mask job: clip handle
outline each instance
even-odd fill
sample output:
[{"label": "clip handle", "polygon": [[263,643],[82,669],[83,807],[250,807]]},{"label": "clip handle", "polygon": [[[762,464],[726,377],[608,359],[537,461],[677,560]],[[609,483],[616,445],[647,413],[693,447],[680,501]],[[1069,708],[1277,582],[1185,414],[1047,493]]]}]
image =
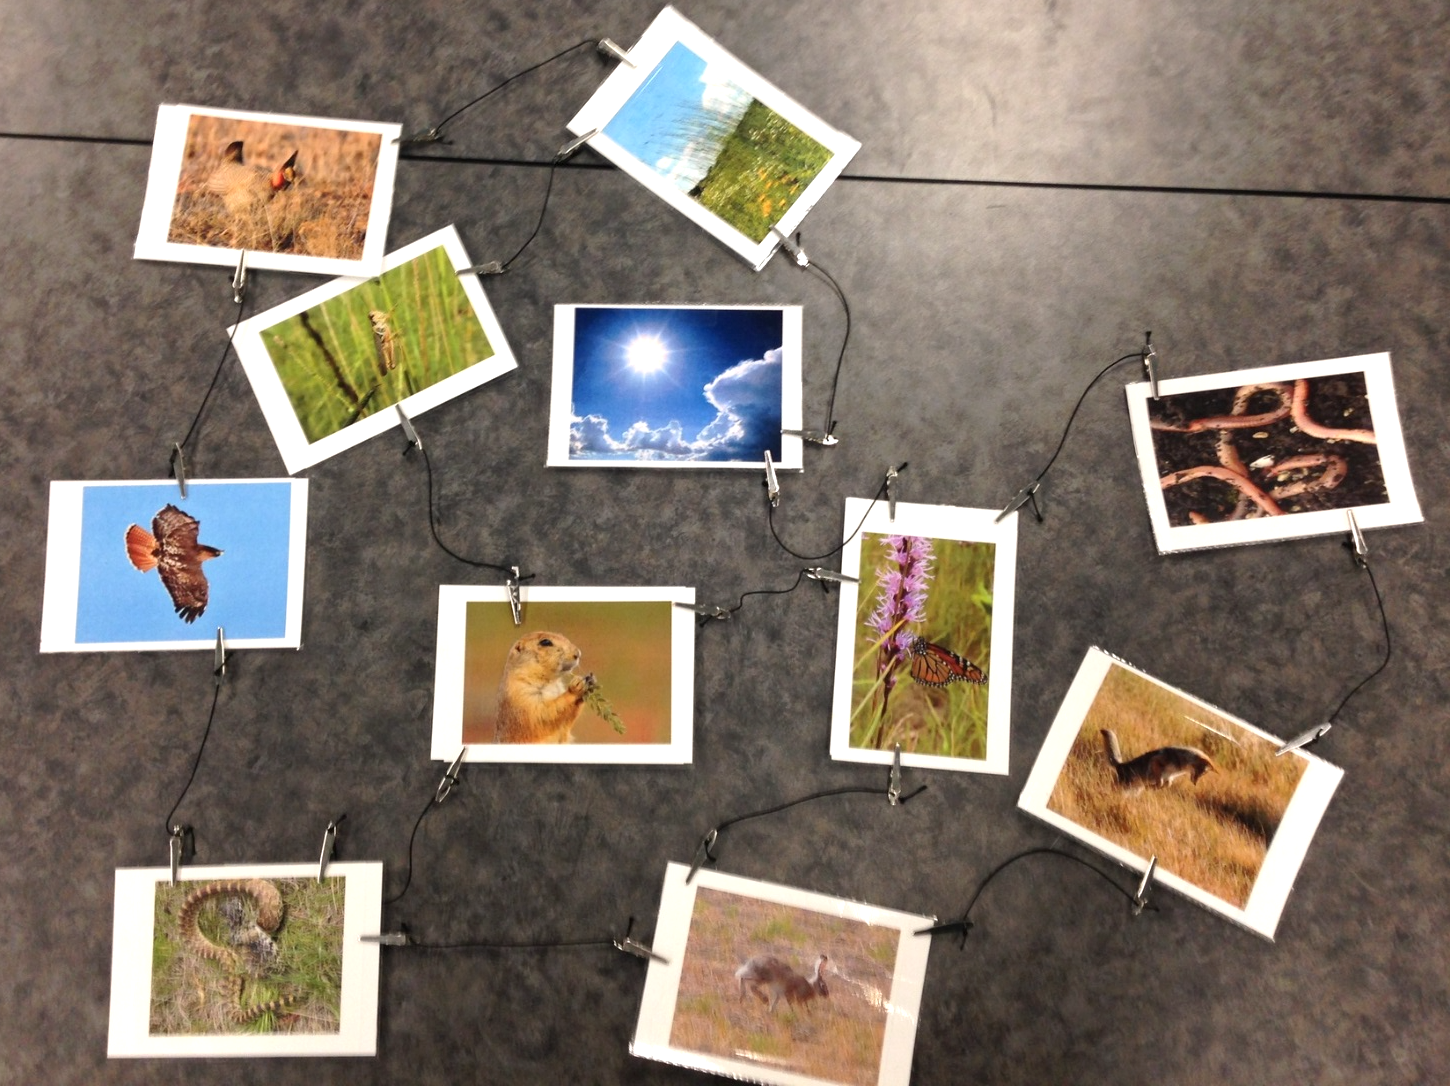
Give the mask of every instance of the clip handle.
[{"label": "clip handle", "polygon": [[630,57],[627,51],[606,36],[596,43],[597,50],[600,54],[624,64],[633,69],[638,67]]},{"label": "clip handle", "polygon": [[466,745],[453,761],[440,782],[435,792],[435,805],[441,805],[451,794],[452,790],[459,782],[459,770],[467,751]]},{"label": "clip handle", "polygon": [[1150,859],[1148,866],[1143,875],[1133,896],[1132,914],[1137,917],[1148,905],[1148,894],[1158,863],[1156,853]]},{"label": "clip handle", "polygon": [[512,573],[506,580],[505,584],[507,591],[513,624],[517,627],[522,625],[522,606],[520,580],[520,569],[516,566],[511,566]]},{"label": "clip handle", "polygon": [[999,523],[1009,515],[1030,503],[1036,519],[1041,523],[1044,519],[1036,498],[1041,489],[1041,480],[1037,479],[1019,490],[1000,513],[994,518],[994,523]]},{"label": "clip handle", "polygon": [[372,934],[365,934],[359,937],[361,942],[378,944],[384,946],[406,946],[411,944],[406,930],[388,933]]},{"label": "clip handle", "polygon": [[771,233],[775,234],[781,246],[787,250],[800,268],[810,267],[810,259],[799,243],[799,233],[794,240],[776,227],[771,227]]},{"label": "clip handle", "polygon": [[781,499],[781,491],[773,460],[768,449],[764,453],[765,486],[769,503],[772,508],[778,507]]},{"label": "clip handle", "polygon": [[711,850],[718,840],[719,832],[718,828],[712,828],[701,839],[696,849],[686,881],[687,885],[691,882],[700,868],[707,860],[714,862],[716,857]]},{"label": "clip handle", "polygon": [[1157,354],[1151,343],[1151,329],[1145,332],[1145,342],[1141,350],[1141,359],[1145,379],[1149,382],[1151,397],[1155,401],[1159,399],[1159,394],[1157,370]]},{"label": "clip handle", "polygon": [[1320,738],[1332,728],[1332,723],[1328,722],[1311,727],[1300,733],[1284,743],[1275,753],[1276,758],[1292,751],[1297,751],[1302,749]]},{"label": "clip handle", "polygon": [[896,806],[900,803],[901,789],[901,746],[899,742],[894,744],[893,761],[889,774],[887,795],[889,806]]},{"label": "clip handle", "polygon": [[571,157],[599,133],[600,129],[596,128],[574,138],[562,146],[556,153],[554,157],[555,162],[561,162]]},{"label": "clip handle", "polygon": [[403,409],[401,404],[395,404],[395,409],[400,421],[406,439],[408,443],[404,450],[405,455],[410,451],[415,448],[421,452],[423,448],[421,441],[410,419]]}]

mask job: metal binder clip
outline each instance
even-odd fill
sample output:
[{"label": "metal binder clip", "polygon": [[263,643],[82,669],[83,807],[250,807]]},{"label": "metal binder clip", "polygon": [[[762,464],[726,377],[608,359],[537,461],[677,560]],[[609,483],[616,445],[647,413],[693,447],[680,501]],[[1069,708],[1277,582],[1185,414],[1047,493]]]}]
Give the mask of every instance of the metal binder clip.
[{"label": "metal binder clip", "polygon": [[1284,743],[1275,753],[1276,758],[1289,752],[1300,750],[1320,738],[1332,728],[1332,723],[1324,723],[1310,728],[1300,733]]},{"label": "metal binder clip", "polygon": [[783,435],[800,437],[805,442],[829,447],[839,443],[839,439],[831,433],[826,431],[807,429],[781,429]]},{"label": "metal binder clip", "polygon": [[1355,564],[1361,568],[1368,568],[1367,553],[1367,547],[1364,535],[1359,527],[1353,509],[1346,510],[1350,534],[1350,539],[1346,544],[1352,551]]},{"label": "metal binder clip", "polygon": [[841,573],[821,567],[809,567],[804,572],[809,579],[821,582],[825,588],[825,582],[846,583],[859,583],[859,578]]},{"label": "metal binder clip", "polygon": [[414,448],[422,451],[423,447],[420,439],[412,423],[400,404],[394,404],[397,413],[408,444],[404,451],[404,456]]},{"label": "metal binder clip", "polygon": [[240,305],[244,300],[246,285],[246,268],[245,263],[246,251],[242,250],[239,256],[239,260],[231,283],[235,304]]},{"label": "metal binder clip", "polygon": [[887,792],[888,803],[892,806],[900,804],[901,782],[901,747],[899,742],[894,745],[893,761],[889,775],[889,784]]},{"label": "metal binder clip", "polygon": [[713,828],[703,836],[696,849],[686,881],[687,885],[692,881],[695,875],[706,860],[713,862],[717,859],[711,850],[718,839],[718,828]]},{"label": "metal binder clip", "polygon": [[1157,858],[1155,853],[1151,858],[1148,866],[1133,896],[1132,915],[1139,916],[1148,905],[1148,893],[1157,865]]},{"label": "metal binder clip", "polygon": [[392,145],[404,145],[421,144],[435,142],[449,142],[444,140],[441,125],[429,128],[417,130],[405,136],[399,136],[392,141]]},{"label": "metal binder clip", "polygon": [[664,965],[669,965],[669,961],[630,936],[636,919],[631,915],[624,936],[613,940],[613,945],[618,949],[642,959],[656,961]]},{"label": "metal binder clip", "polygon": [[435,793],[434,803],[439,806],[449,797],[455,785],[459,784],[459,769],[468,749],[464,747],[445,773]]},{"label": "metal binder clip", "polygon": [[520,571],[518,566],[511,566],[511,575],[506,579],[505,586],[507,591],[514,627],[522,626],[522,608],[520,578]]},{"label": "metal binder clip", "polygon": [[598,41],[596,47],[599,53],[627,65],[632,69],[637,67],[624,49],[610,39],[606,37]]},{"label": "metal binder clip", "polygon": [[811,264],[809,258],[799,244],[799,233],[792,239],[776,227],[771,227],[771,233],[775,234],[780,243],[791,255],[799,267],[806,268]]},{"label": "metal binder clip", "polygon": [[406,946],[411,944],[406,930],[397,932],[376,934],[365,934],[360,937],[361,942],[378,944],[384,946]]},{"label": "metal binder clip", "polygon": [[893,483],[899,476],[898,468],[890,466],[886,474],[884,486],[888,505],[888,518],[890,522],[894,523],[896,511],[896,504],[897,500]]},{"label": "metal binder clip", "polygon": [[1150,386],[1151,396],[1155,401],[1159,399],[1159,393],[1156,361],[1157,357],[1156,352],[1151,344],[1151,329],[1145,333],[1145,342],[1141,350],[1141,358],[1144,375]]},{"label": "metal binder clip", "polygon": [[177,885],[180,868],[187,854],[187,847],[188,841],[193,839],[193,831],[189,825],[175,824],[170,828],[169,839],[169,852],[171,879],[171,886]]},{"label": "metal binder clip", "polygon": [[345,813],[327,824],[324,835],[317,878],[318,883],[323,882],[328,864],[333,858],[335,854],[335,845],[339,823],[346,818]]},{"label": "metal binder clip", "polygon": [[1005,517],[1026,505],[1030,504],[1037,521],[1042,522],[1044,518],[1037,501],[1036,496],[1041,489],[1041,479],[1032,482],[1017,492],[1002,511],[994,518],[994,523],[1000,523]]},{"label": "metal binder clip", "polygon": [[461,269],[456,273],[460,276],[469,274],[480,275],[495,275],[502,274],[507,270],[501,262],[495,260]]},{"label": "metal binder clip", "polygon": [[216,687],[221,687],[225,683],[227,671],[227,655],[223,628],[218,626],[214,650],[214,679]]},{"label": "metal binder clip", "polygon": [[555,162],[561,162],[572,156],[601,130],[596,128],[576,137],[565,144],[560,148],[554,157]]},{"label": "metal binder clip", "polygon": [[691,611],[701,616],[702,620],[709,619],[726,620],[731,616],[729,611],[717,605],[699,604],[691,604],[675,600],[674,606]]},{"label": "metal binder clip", "polygon": [[174,443],[170,459],[170,474],[177,480],[182,500],[188,497],[184,454],[181,443]]},{"label": "metal binder clip", "polygon": [[770,506],[774,508],[779,506],[781,495],[780,488],[773,461],[770,453],[767,449],[764,454],[765,476],[765,485]]}]

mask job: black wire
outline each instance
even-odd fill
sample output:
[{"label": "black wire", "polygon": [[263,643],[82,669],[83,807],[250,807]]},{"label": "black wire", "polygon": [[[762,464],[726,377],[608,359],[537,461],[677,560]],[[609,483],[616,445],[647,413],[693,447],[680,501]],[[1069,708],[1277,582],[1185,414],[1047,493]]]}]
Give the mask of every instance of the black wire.
[{"label": "black wire", "polygon": [[825,422],[824,431],[828,436],[833,432],[836,422],[834,415],[834,406],[836,401],[842,367],[851,333],[851,313],[848,301],[841,287],[828,271],[813,261],[807,265],[807,270],[813,270],[827,281],[839,299],[843,308],[845,320],[845,330],[833,376]]},{"label": "black wire", "polygon": [[219,682],[215,687],[213,700],[202,739],[194,760],[188,779],[165,821],[166,832],[170,835],[172,828],[172,819],[179,808],[195,778],[212,727],[221,690],[221,686]]},{"label": "black wire", "polygon": [[[437,527],[437,518],[434,497],[434,477],[430,458],[425,448],[420,445],[418,449],[422,454],[427,472],[429,524],[430,532],[435,543],[447,554],[457,560],[473,567],[491,569],[509,576],[513,575],[513,567],[504,565],[471,559],[456,552],[441,540]],[[532,575],[518,578],[521,581],[531,579]],[[410,444],[409,449],[415,447]]]},{"label": "black wire", "polygon": [[[245,292],[236,303],[236,312],[227,341],[210,383],[201,403],[185,436],[179,444],[180,448],[184,451],[194,434],[231,353],[236,330],[241,320],[245,305],[246,297]],[[175,450],[173,450],[173,476]]]},{"label": "black wire", "polygon": [[1087,395],[1100,379],[1115,367],[1128,360],[1144,358],[1142,352],[1135,352],[1119,358],[1105,367],[1089,383],[1080,396],[1070,415],[1058,445],[1045,467],[1035,477],[1034,482],[1040,482],[1054,463],[1063,449],[1073,423]]},{"label": "black wire", "polygon": [[1366,563],[1364,568],[1369,577],[1381,618],[1385,644],[1385,655],[1378,667],[1363,679],[1344,697],[1336,708],[1327,718],[1327,722],[1333,722],[1346,705],[1359,691],[1384,670],[1390,662],[1392,654],[1392,645],[1389,625],[1382,595],[1379,590],[1371,567]]},{"label": "black wire", "polygon": [[401,899],[407,892],[411,884],[413,872],[413,853],[416,836],[422,821],[433,807],[438,805],[435,797],[429,799],[428,804],[420,814],[416,821],[409,839],[408,851],[407,875],[403,888],[395,895],[384,902],[385,905],[390,905]]},{"label": "black wire", "polygon": [[[773,521],[775,506],[768,505],[768,522],[772,536],[780,547],[793,557],[807,561],[816,561],[836,555],[861,531],[865,521],[874,507],[885,495],[888,483],[883,479],[882,483],[857,526],[840,544],[823,554],[811,556],[798,553],[785,544],[776,530]],[[898,473],[909,465],[904,463],[895,469]]]},{"label": "black wire", "polygon": [[586,39],[546,59],[512,75],[490,89],[451,113],[430,130],[439,135],[444,127],[460,115],[523,76],[539,69],[583,47],[597,45],[596,39]]},{"label": "black wire", "polygon": [[557,158],[550,164],[545,195],[536,225],[528,238],[509,260],[502,263],[500,270],[506,272],[509,268],[528,248],[538,235],[543,225],[548,208],[559,160]]}]

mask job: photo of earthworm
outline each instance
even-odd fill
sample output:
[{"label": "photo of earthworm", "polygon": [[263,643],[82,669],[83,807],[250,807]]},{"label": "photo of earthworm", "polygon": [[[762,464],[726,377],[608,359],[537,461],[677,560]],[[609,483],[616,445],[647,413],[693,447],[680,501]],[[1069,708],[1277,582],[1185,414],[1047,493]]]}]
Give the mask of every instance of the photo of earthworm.
[{"label": "photo of earthworm", "polygon": [[1183,527],[1384,504],[1390,501],[1364,371],[1355,371],[1283,381],[1264,381],[1147,400],[1154,452],[1170,526]]}]

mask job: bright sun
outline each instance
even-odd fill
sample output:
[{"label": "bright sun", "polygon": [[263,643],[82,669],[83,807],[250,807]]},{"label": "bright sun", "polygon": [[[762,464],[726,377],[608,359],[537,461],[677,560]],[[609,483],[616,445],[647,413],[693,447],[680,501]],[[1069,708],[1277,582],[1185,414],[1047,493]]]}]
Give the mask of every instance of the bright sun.
[{"label": "bright sun", "polygon": [[657,335],[638,335],[626,347],[626,358],[628,366],[637,373],[644,375],[656,373],[663,369],[668,357],[668,350]]}]

